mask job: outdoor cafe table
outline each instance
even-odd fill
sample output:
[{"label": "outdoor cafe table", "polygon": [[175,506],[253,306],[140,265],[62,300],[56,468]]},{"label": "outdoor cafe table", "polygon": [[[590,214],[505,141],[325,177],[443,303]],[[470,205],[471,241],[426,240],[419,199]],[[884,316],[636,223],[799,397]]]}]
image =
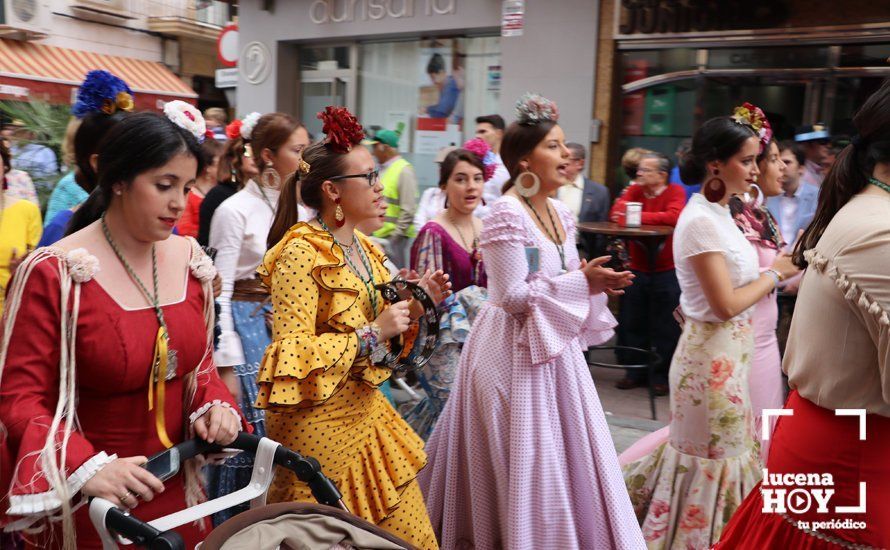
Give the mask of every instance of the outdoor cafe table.
[{"label": "outdoor cafe table", "polygon": [[673,232],[674,228],[670,226],[654,225],[642,225],[638,227],[625,227],[613,222],[584,222],[577,225],[578,230],[582,233],[601,235],[614,238],[620,238],[638,243],[647,251],[648,273],[654,273],[657,259],[663,248],[667,239]]}]

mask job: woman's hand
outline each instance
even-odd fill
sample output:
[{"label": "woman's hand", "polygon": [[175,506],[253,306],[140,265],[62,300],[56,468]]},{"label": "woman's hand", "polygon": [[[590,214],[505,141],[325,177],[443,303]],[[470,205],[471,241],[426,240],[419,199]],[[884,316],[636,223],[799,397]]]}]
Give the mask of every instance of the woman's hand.
[{"label": "woman's hand", "polygon": [[218,298],[221,294],[222,288],[222,281],[221,276],[217,273],[212,283],[212,287],[213,293],[214,298]]},{"label": "woman's hand", "polygon": [[143,456],[133,456],[114,460],[105,466],[84,484],[81,491],[84,495],[92,497],[99,497],[110,501],[118,507],[130,509],[138,506],[140,500],[151,501],[155,494],[164,492],[164,485],[160,480],[141,466],[147,462],[147,458]]},{"label": "woman's hand", "polygon": [[622,289],[631,285],[635,275],[629,271],[616,272],[609,268],[601,267],[611,259],[611,256],[601,256],[590,261],[582,260],[580,269],[586,276],[591,294],[596,294],[601,292],[605,292],[612,296],[618,296],[624,293]]},{"label": "woman's hand", "polygon": [[400,301],[385,308],[382,313],[378,316],[374,322],[380,327],[380,337],[381,341],[388,340],[405,332],[409,328],[410,322],[409,307],[409,302],[405,301]]},{"label": "woman's hand", "polygon": [[217,443],[221,445],[226,445],[235,440],[240,428],[240,422],[228,407],[220,405],[214,405],[200,417],[195,421],[194,426],[195,433],[202,439],[210,443]]},{"label": "woman's hand", "polygon": [[801,271],[797,266],[792,263],[792,255],[785,253],[780,253],[775,259],[771,267],[774,270],[781,274],[783,280],[788,279],[799,273]]}]

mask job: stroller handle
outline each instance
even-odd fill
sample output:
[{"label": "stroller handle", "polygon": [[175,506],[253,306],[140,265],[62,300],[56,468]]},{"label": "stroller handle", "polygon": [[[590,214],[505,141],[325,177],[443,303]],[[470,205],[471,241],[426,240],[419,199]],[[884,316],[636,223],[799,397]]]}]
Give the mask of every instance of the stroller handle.
[{"label": "stroller handle", "polygon": [[[225,449],[236,449],[255,455],[262,437],[256,435],[240,432],[232,443],[223,446],[215,443],[209,443],[199,438],[188,440],[149,458],[144,467],[153,473],[162,473],[162,477],[170,477],[177,472],[184,462],[199,455],[217,453],[221,452]],[[319,503],[337,507],[341,506],[342,495],[332,481],[323,474],[319,463],[314,457],[304,457],[295,451],[279,445],[274,454],[274,464],[294,472],[299,480],[308,484],[314,497]],[[166,476],[162,470],[166,468],[165,464],[169,464],[170,471]]]}]

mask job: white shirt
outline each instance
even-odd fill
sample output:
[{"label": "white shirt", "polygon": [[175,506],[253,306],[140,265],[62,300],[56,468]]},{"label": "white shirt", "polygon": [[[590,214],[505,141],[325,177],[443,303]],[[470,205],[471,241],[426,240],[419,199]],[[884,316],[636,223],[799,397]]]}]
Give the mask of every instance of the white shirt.
[{"label": "white shirt", "polygon": [[503,186],[510,178],[509,172],[504,165],[501,156],[495,153],[495,159],[496,163],[494,173],[491,179],[484,184],[483,191],[483,197],[487,205],[480,205],[473,214],[483,220],[488,213],[490,207],[497,199],[501,197],[501,190]]},{"label": "white shirt", "polygon": [[[737,227],[727,207],[709,201],[702,195],[697,193],[692,196],[680,215],[673,237],[673,252],[677,278],[681,289],[680,304],[684,315],[692,319],[708,322],[722,322],[710,307],[689,258],[707,252],[721,252],[726,260],[733,288],[744,286],[759,277],[758,257],[754,248]],[[754,308],[750,308],[737,317],[742,319],[749,316]]]},{"label": "white shirt", "polygon": [[779,229],[785,241],[791,242],[796,239],[796,228],[797,222],[796,218],[799,204],[799,196],[801,192],[803,183],[799,182],[794,194],[790,197],[783,193],[780,197],[781,220]]},{"label": "white shirt", "polygon": [[446,197],[443,191],[436,186],[427,190],[422,194],[418,208],[413,222],[414,226],[418,231],[428,222],[445,209],[445,201]]},{"label": "white shirt", "polygon": [[567,206],[574,216],[576,223],[579,219],[583,199],[584,185],[584,176],[580,173],[572,183],[562,186],[557,193],[557,198]]},{"label": "white shirt", "polygon": [[254,278],[256,270],[260,264],[267,249],[266,242],[272,223],[280,191],[266,188],[261,190],[257,183],[250,179],[243,189],[224,201],[215,212],[211,222],[208,245],[218,251],[214,262],[222,281],[222,292],[217,300],[220,305],[219,321],[221,332],[218,347],[214,352],[214,360],[217,366],[225,367],[245,364],[245,360],[240,338],[235,329],[232,315],[231,302],[235,281]]}]

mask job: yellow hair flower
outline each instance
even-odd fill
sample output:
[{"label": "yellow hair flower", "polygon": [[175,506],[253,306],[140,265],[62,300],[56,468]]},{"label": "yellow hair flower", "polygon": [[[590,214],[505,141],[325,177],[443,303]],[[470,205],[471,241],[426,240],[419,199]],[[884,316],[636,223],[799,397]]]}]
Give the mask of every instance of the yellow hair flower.
[{"label": "yellow hair flower", "polygon": [[125,91],[120,91],[116,97],[115,104],[118,110],[129,112],[133,111],[135,106],[133,96]]}]

